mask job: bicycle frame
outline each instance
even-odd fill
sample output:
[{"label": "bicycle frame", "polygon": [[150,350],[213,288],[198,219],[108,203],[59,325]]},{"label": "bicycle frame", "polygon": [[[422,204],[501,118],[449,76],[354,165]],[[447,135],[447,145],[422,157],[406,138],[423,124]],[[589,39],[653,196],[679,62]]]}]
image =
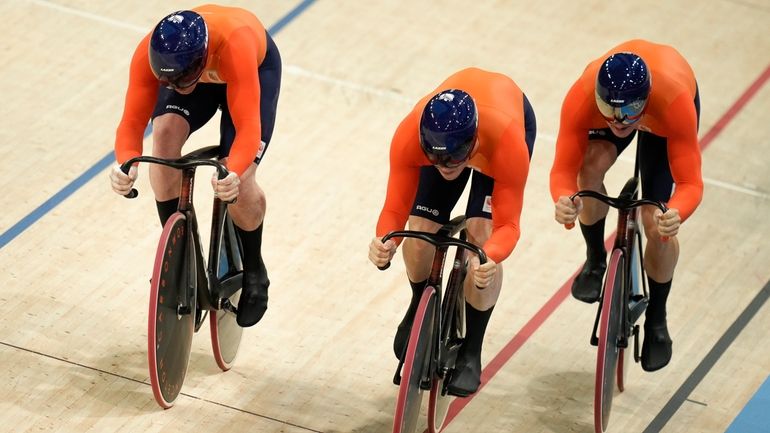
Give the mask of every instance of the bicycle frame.
[{"label": "bicycle frame", "polygon": [[[229,370],[237,354],[243,329],[236,323],[236,310],[232,303],[237,303],[242,282],[242,248],[233,223],[227,214],[226,203],[214,198],[211,226],[211,235],[208,254],[208,264],[204,264],[203,250],[193,200],[195,170],[200,165],[216,166],[219,180],[229,173],[224,165],[214,160],[218,155],[218,145],[191,152],[180,159],[170,160],[143,156],[131,159],[120,167],[125,174],[135,162],[151,162],[181,170],[180,197],[176,212],[170,216],[164,226],[156,253],[156,259],[151,280],[148,326],[148,358],[152,389],[158,404],[166,409],[173,405],[181,389],[187,370],[193,334],[199,330],[210,310],[211,342],[217,364],[224,371]],[[133,189],[126,197],[133,198],[139,194]]]},{"label": "bicycle frame", "polygon": [[[643,262],[642,245],[642,234],[640,229],[639,207],[627,207],[638,198],[639,178],[633,177],[627,181],[616,200],[591,191],[581,191],[574,196],[592,197],[606,202],[610,201],[609,205],[618,208],[618,217],[616,235],[612,250],[622,250],[623,257],[627,257],[623,271],[623,288],[624,304],[629,307],[623,309],[621,318],[626,325],[633,325],[645,310],[649,298]],[[604,298],[602,290],[591,337],[591,345],[598,346],[598,341],[597,331],[601,309]],[[624,348],[628,345],[627,338],[631,330],[624,327],[618,346]],[[658,203],[642,201],[646,204],[658,205]]]},{"label": "bicycle frame", "polygon": [[[429,432],[439,431],[443,425],[448,407],[447,389],[449,374],[453,369],[458,353],[463,341],[464,309],[464,282],[469,251],[477,254],[482,265],[487,261],[484,250],[466,241],[465,216],[459,216],[443,226],[437,233],[410,231],[391,232],[383,238],[383,242],[394,237],[411,237],[430,243],[436,248],[433,258],[430,274],[423,291],[407,344],[399,359],[399,363],[393,378],[394,383],[400,385],[394,421],[394,432],[410,432],[416,422],[423,391],[430,390],[429,419]],[[452,265],[445,293],[441,289],[446,256],[450,246],[458,246]]]},{"label": "bicycle frame", "polygon": [[[478,255],[482,264],[486,262],[486,255],[482,249],[475,246],[469,247],[466,241],[464,216],[458,216],[442,227],[436,234],[416,231],[394,231],[384,237],[383,241],[396,237],[409,237],[419,239],[434,245],[436,249],[432,262],[430,274],[425,287],[433,287],[436,293],[437,303],[443,308],[437,308],[435,313],[434,322],[443,325],[444,309],[445,299],[454,299],[458,296],[458,291],[462,293],[464,278],[459,278],[458,274],[464,270],[465,262],[464,258],[469,249]],[[432,344],[431,365],[429,371],[433,371],[439,361],[436,356],[456,354],[461,342],[457,343],[451,350],[441,350],[439,335],[434,335]],[[458,247],[453,267],[448,281],[453,284],[448,284],[446,294],[442,290],[442,281],[445,263],[446,255],[450,246]],[[404,357],[402,353],[394,378],[394,384],[400,383],[400,375]],[[459,239],[455,237],[459,233]]]},{"label": "bicycle frame", "polygon": [[[178,300],[177,314],[191,314],[194,306],[205,311],[211,309],[219,310],[223,308],[235,313],[235,309],[227,298],[239,288],[242,276],[239,272],[234,270],[240,262],[240,258],[231,253],[236,246],[240,250],[240,244],[231,221],[226,218],[226,204],[215,197],[212,215],[212,224],[209,248],[208,264],[204,265],[203,251],[197,219],[194,209],[193,196],[196,167],[202,165],[208,165],[217,168],[220,180],[228,174],[226,168],[220,163],[211,159],[218,155],[218,146],[209,146],[192,152],[179,159],[171,161],[147,156],[134,158],[123,164],[124,172],[135,162],[149,162],[180,169],[182,177],[179,202],[177,211],[184,214],[186,219],[186,228],[190,234],[187,238],[187,280],[186,291]],[[220,283],[218,274],[222,257],[212,252],[219,251],[222,241],[226,242],[226,261],[228,265],[224,280]],[[201,315],[196,322],[196,332],[205,317]],[[137,196],[136,190],[132,190],[128,198],[133,198]],[[226,228],[225,221],[230,222]]]},{"label": "bicycle frame", "polygon": [[598,347],[597,356],[596,379],[594,402],[594,426],[597,433],[606,431],[611,411],[614,383],[622,393],[625,387],[625,352],[629,344],[629,337],[634,336],[634,360],[639,363],[639,327],[636,322],[645,310],[649,300],[645,275],[638,207],[642,205],[654,205],[665,213],[667,210],[664,204],[644,199],[637,201],[639,180],[636,176],[627,181],[618,198],[608,197],[594,191],[580,191],[571,197],[573,201],[576,196],[591,197],[618,209],[617,231],[604,284],[591,336],[591,344]]}]

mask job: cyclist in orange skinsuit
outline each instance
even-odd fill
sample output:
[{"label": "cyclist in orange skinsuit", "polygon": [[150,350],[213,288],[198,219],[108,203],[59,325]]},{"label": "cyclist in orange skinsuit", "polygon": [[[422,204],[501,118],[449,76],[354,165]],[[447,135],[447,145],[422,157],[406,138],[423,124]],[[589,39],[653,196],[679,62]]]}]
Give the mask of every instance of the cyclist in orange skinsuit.
[{"label": "cyclist in orange skinsuit", "polygon": [[[229,203],[228,210],[238,229],[244,248],[244,274],[243,291],[238,308],[238,323],[242,326],[251,326],[261,318],[267,307],[267,290],[269,282],[261,255],[262,224],[265,212],[265,196],[255,179],[255,172],[264,155],[273,131],[281,74],[281,59],[277,48],[261,23],[251,12],[240,8],[211,5],[206,5],[188,10],[175,12],[163,18],[151,33],[141,40],[132,58],[124,112],[116,133],[115,152],[118,164],[143,153],[143,134],[148,120],[152,118],[153,134],[153,157],[180,158],[182,147],[191,133],[203,126],[220,109],[222,113],[220,127],[220,154],[231,173],[223,180],[211,179],[216,196]],[[162,225],[175,212],[178,202],[180,171],[157,165],[150,165],[150,178]],[[136,178],[136,166],[124,175],[117,164],[111,172],[112,187],[119,194],[127,194]]]},{"label": "cyclist in orange skinsuit", "polygon": [[694,74],[686,60],[672,47],[641,40],[632,40],[619,45],[588,65],[582,75],[570,89],[563,103],[555,158],[551,172],[551,192],[555,205],[556,222],[570,226],[579,217],[581,229],[587,245],[587,260],[572,287],[573,296],[586,302],[595,302],[599,295],[606,264],[606,252],[604,248],[604,224],[608,206],[593,200],[569,200],[569,196],[581,188],[604,192],[603,178],[609,168],[638,131],[638,157],[643,197],[667,203],[669,209],[664,215],[658,210],[646,206],[641,210],[646,238],[645,265],[650,288],[650,302],[646,312],[645,331],[642,353],[642,366],[647,372],[663,368],[670,360],[672,343],[667,329],[666,316],[666,302],[679,252],[677,234],[681,223],[695,211],[702,198],[701,155],[697,134],[700,108],[698,89]]},{"label": "cyclist in orange skinsuit", "polygon": [[[390,231],[403,229],[408,220],[410,229],[435,233],[450,217],[450,213],[473,174],[466,211],[468,239],[483,248],[490,261],[480,266],[477,257],[472,258],[465,284],[466,304],[466,335],[449,388],[454,395],[466,396],[476,392],[480,384],[481,362],[480,353],[486,327],[499,294],[502,280],[501,262],[511,254],[520,236],[519,222],[525,185],[536,132],[534,112],[526,97],[511,79],[501,74],[470,68],[455,73],[417,103],[397,129],[391,143],[390,172],[385,203],[377,223],[376,236],[370,243],[369,258],[377,267],[387,264],[396,252],[397,244],[391,240],[383,244],[380,239]],[[407,238],[404,242],[404,258],[413,293],[412,300],[396,334],[394,345],[395,356],[401,356],[420,296],[430,271],[433,247],[422,241]]]}]

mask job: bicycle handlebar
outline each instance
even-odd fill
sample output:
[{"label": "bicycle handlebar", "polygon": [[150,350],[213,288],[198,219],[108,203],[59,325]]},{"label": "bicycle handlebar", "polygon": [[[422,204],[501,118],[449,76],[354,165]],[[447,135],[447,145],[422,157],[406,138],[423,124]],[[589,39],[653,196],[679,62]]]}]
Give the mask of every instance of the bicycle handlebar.
[{"label": "bicycle handlebar", "polygon": [[[608,205],[617,209],[626,210],[645,205],[651,205],[656,207],[661,210],[661,212],[666,213],[668,209],[664,203],[646,199],[641,199],[637,200],[621,197],[610,197],[595,191],[587,190],[580,190],[569,197],[572,202],[577,197],[588,197],[596,199]],[[574,223],[564,225],[568,229],[574,228]],[[661,239],[666,243],[670,237],[664,235]]]},{"label": "bicycle handlebar", "polygon": [[[469,242],[457,238],[440,235],[435,233],[407,230],[402,231],[393,231],[384,236],[381,240],[384,243],[389,240],[396,237],[405,238],[414,238],[422,240],[431,244],[437,247],[448,246],[455,246],[464,248],[478,255],[480,264],[487,263],[487,257],[483,249]],[[377,268],[384,271],[390,267],[390,261],[385,266]]]},{"label": "bicycle handlebar", "polygon": [[661,202],[645,199],[636,200],[625,198],[617,197],[610,197],[595,191],[587,190],[582,190],[573,194],[569,197],[572,202],[577,197],[591,197],[603,202],[612,207],[619,209],[626,210],[645,205],[651,205],[656,207],[664,213],[669,209]]},{"label": "bicycle handlebar", "polygon": [[[218,161],[210,159],[197,159],[184,157],[177,159],[166,159],[147,156],[139,156],[128,160],[121,165],[121,170],[124,174],[128,174],[130,167],[137,162],[145,162],[159,164],[178,169],[184,169],[207,165],[215,167],[217,170],[219,180],[224,179],[229,173],[225,165]],[[124,198],[132,199],[138,196],[138,191],[134,187]]]}]

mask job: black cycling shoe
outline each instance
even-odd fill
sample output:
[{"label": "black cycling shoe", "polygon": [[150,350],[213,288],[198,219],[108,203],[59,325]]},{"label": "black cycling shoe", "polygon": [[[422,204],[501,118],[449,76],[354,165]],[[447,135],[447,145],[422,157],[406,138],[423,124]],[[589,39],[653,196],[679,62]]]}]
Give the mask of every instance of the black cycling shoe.
[{"label": "black cycling shoe", "polygon": [[669,362],[672,356],[672,341],[669,335],[666,322],[655,324],[648,324],[649,320],[646,320],[644,327],[644,336],[642,348],[641,359],[642,368],[646,371],[650,372],[658,370],[666,366]]},{"label": "black cycling shoe", "polygon": [[574,298],[587,303],[593,303],[598,300],[601,292],[603,278],[606,268],[604,261],[596,262],[586,261],[581,271],[574,280],[572,286],[571,291]]},{"label": "black cycling shoe", "polygon": [[243,272],[243,286],[241,295],[238,303],[236,320],[239,326],[244,327],[250,327],[257,323],[263,316],[267,309],[269,280],[263,271],[263,278],[255,272]]},{"label": "black cycling shoe", "polygon": [[473,357],[462,353],[458,358],[457,363],[453,371],[447,387],[447,392],[452,395],[459,397],[467,397],[477,392],[481,382],[481,364],[480,357]]},{"label": "black cycling shoe", "polygon": [[412,324],[416,311],[416,305],[413,309],[411,304],[398,327],[395,336],[393,346],[394,353],[397,359],[401,360],[402,355],[404,355],[407,346]]}]

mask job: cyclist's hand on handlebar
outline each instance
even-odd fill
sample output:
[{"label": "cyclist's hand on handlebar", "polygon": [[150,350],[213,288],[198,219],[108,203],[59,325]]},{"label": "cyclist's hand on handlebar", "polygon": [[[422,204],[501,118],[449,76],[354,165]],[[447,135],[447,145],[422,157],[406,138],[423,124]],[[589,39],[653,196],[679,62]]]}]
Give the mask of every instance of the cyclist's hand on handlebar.
[{"label": "cyclist's hand on handlebar", "polygon": [[238,197],[239,191],[240,180],[236,173],[231,172],[223,179],[219,180],[217,177],[217,173],[215,172],[212,177],[211,181],[215,196],[225,202],[233,202]]},{"label": "cyclist's hand on handlebar", "polygon": [[583,207],[582,199],[579,197],[575,197],[574,201],[567,196],[561,196],[555,203],[555,220],[559,223],[565,225],[568,229],[573,227],[576,220]]},{"label": "cyclist's hand on handlebar", "polygon": [[392,260],[397,248],[396,244],[392,239],[384,243],[378,237],[374,237],[370,243],[369,248],[369,260],[375,265],[379,267],[384,267]]},{"label": "cyclist's hand on handlebar", "polygon": [[663,213],[659,210],[655,210],[654,217],[656,221],[659,234],[664,238],[672,237],[677,235],[681,222],[681,218],[678,209],[672,208],[673,209],[668,209],[666,213]]},{"label": "cyclist's hand on handlebar", "polygon": [[122,172],[120,164],[114,164],[110,172],[111,188],[118,194],[126,196],[130,192],[134,183],[137,178],[138,174],[137,166],[135,165],[131,166],[128,174]]},{"label": "cyclist's hand on handlebar", "polygon": [[472,272],[475,285],[480,289],[484,289],[490,285],[494,279],[497,269],[496,263],[488,257],[487,262],[482,265],[477,256],[473,256],[470,260],[470,268]]}]

